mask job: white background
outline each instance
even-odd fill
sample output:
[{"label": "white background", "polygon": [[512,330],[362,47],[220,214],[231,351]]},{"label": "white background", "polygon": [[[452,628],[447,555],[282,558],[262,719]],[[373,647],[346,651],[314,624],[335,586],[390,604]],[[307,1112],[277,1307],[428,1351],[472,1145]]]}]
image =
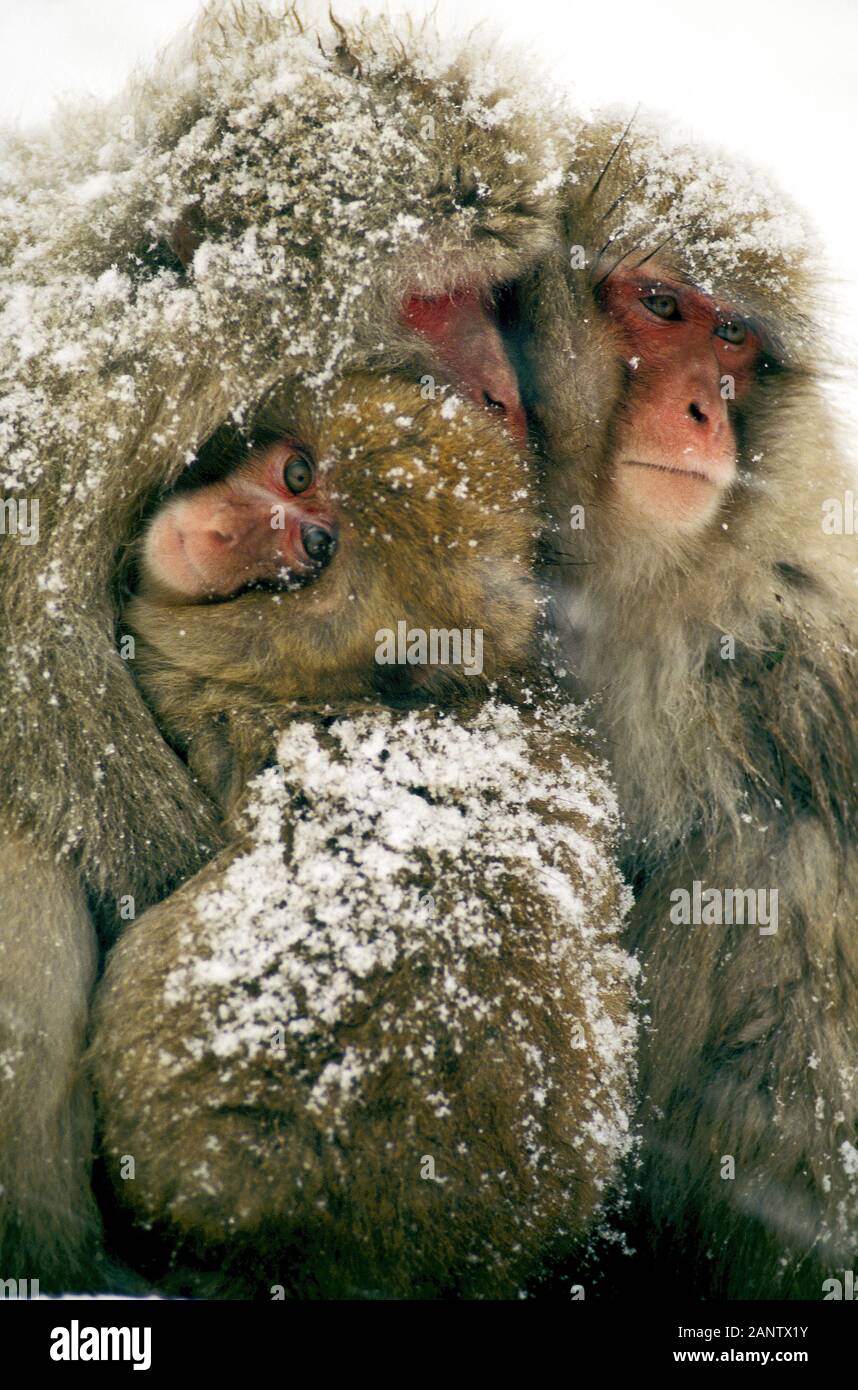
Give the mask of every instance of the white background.
[{"label": "white background", "polygon": [[[640,103],[669,113],[689,136],[725,146],[774,172],[783,186],[813,214],[835,287],[832,329],[844,364],[840,398],[850,402],[852,417],[858,420],[858,261],[855,235],[858,199],[858,0],[671,0],[602,0],[437,0],[441,31],[468,28],[482,20],[508,44],[533,54],[587,106]],[[117,90],[135,62],[148,60],[200,7],[200,0],[0,0],[0,120],[26,124],[50,113],[57,96],[82,91],[108,96]],[[424,0],[390,0],[390,12],[423,13]],[[346,16],[358,8],[356,0],[337,0],[336,12]],[[381,0],[368,0],[367,9],[379,10]]]}]

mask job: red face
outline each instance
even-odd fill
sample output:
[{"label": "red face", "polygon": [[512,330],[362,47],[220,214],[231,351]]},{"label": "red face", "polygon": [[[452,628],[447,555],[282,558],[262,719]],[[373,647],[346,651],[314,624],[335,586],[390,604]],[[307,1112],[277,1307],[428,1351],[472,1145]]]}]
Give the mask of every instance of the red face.
[{"label": "red face", "polygon": [[743,399],[752,385],[761,351],[761,341],[746,322],[697,289],[658,276],[649,266],[636,271],[623,269],[611,273],[603,288],[603,305],[615,329],[619,349],[629,368],[629,385],[616,422],[613,487],[617,501],[640,515],[692,530],[709,520],[736,476],[736,438],[728,404]]},{"label": "red face", "polygon": [[498,415],[514,438],[524,442],[527,437],[527,423],[519,392],[517,379],[491,308],[483,296],[474,288],[461,288],[448,294],[433,297],[411,296],[402,305],[402,323],[413,329],[429,342],[439,363],[468,397]]},{"label": "red face", "polygon": [[[282,439],[234,468],[226,479],[171,498],[154,517],[143,538],[142,566],[147,580],[179,603],[230,597],[252,584],[289,585],[320,571],[336,549],[336,529],[331,501],[320,487],[313,462],[298,442]],[[438,297],[408,297],[402,307],[402,321],[428,341],[438,361],[465,394],[501,417],[509,431],[523,441],[527,427],[515,375],[489,304],[477,290],[465,288]]]},{"label": "red face", "polygon": [[337,544],[330,504],[320,492],[314,464],[298,444],[286,440],[277,442],[236,467],[226,479],[173,498],[160,509],[143,538],[143,566],[149,580],[184,602],[231,596],[250,583],[288,584],[318,571],[330,559]]}]

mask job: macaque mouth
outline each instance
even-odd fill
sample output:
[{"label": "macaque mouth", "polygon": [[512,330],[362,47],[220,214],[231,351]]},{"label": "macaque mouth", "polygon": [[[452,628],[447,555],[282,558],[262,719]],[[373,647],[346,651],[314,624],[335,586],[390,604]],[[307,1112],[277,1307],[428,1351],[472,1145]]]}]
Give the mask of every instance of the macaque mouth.
[{"label": "macaque mouth", "polygon": [[235,600],[249,594],[263,594],[280,595],[287,593],[298,592],[312,585],[317,576],[318,568],[293,571],[284,567],[275,575],[252,577],[225,594],[209,592],[197,601],[211,607],[231,603]]},{"label": "macaque mouth", "polygon": [[621,464],[625,466],[647,469],[667,474],[671,474],[684,478],[695,479],[714,487],[718,485],[715,479],[702,470],[654,463],[641,460],[629,459],[622,459]]}]

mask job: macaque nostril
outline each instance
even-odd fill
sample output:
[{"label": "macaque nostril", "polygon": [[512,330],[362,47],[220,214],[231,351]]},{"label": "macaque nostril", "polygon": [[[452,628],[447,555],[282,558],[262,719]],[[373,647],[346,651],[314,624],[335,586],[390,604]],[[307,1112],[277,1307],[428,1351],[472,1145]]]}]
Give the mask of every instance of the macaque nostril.
[{"label": "macaque nostril", "polygon": [[310,526],[302,528],[302,541],[306,555],[315,564],[321,566],[328,563],[336,548],[336,539],[331,532],[320,526]]},{"label": "macaque nostril", "polygon": [[689,405],[688,412],[695,421],[702,424],[706,423],[708,417],[704,411],[698,406],[696,402],[692,401]]}]

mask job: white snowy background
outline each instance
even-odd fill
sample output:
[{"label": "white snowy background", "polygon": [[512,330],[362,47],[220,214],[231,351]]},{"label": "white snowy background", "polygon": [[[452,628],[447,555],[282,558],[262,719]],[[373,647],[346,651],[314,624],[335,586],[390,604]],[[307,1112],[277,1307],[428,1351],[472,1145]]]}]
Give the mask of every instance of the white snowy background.
[{"label": "white snowy background", "polygon": [[[858,423],[858,263],[855,251],[858,196],[858,0],[722,0],[705,6],[692,0],[616,0],[610,5],[557,0],[438,0],[436,7],[441,30],[463,32],[482,22],[525,55],[532,52],[586,107],[641,104],[667,113],[689,137],[721,145],[771,170],[786,189],[812,213],[832,278],[831,331],[842,367],[832,391],[850,422]],[[0,91],[0,121],[28,124],[50,114],[58,98],[84,92],[107,96],[118,90],[134,64],[148,59],[200,10],[198,0],[0,0],[0,48],[4,76]],[[360,8],[381,10],[381,0],[337,0],[336,12],[346,17]],[[391,0],[386,8],[392,13],[424,14],[427,0]]]}]

